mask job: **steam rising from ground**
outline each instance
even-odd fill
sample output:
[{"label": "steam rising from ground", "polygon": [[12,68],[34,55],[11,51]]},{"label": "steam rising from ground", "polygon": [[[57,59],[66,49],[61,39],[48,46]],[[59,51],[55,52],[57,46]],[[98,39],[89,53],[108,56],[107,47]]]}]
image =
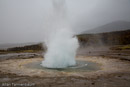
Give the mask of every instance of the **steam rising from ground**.
[{"label": "steam rising from ground", "polygon": [[75,58],[76,54],[76,51],[78,47],[78,41],[76,37],[74,37],[74,33],[70,30],[72,29],[70,28],[68,23],[67,22],[66,13],[65,4],[65,0],[53,0],[53,16],[48,20],[51,20],[50,23],[49,28],[53,28],[51,29],[55,31],[49,36],[52,38],[49,38],[49,42],[47,44],[48,49],[46,55],[45,53],[45,58],[41,65],[44,67],[53,68],[64,68],[70,66],[72,66],[76,64]]},{"label": "steam rising from ground", "polygon": [[63,68],[74,65],[76,64],[75,60],[76,50],[78,46],[78,43],[77,38],[72,38],[72,33],[69,32],[65,30],[62,30],[58,32],[57,33],[56,35],[48,46],[48,50],[45,56],[45,59],[42,63],[42,64],[44,67],[55,68]]}]

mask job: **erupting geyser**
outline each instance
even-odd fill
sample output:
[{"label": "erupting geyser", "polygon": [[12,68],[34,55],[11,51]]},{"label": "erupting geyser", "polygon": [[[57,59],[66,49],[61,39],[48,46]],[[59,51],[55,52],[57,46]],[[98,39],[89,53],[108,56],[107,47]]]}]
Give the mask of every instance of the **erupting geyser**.
[{"label": "erupting geyser", "polygon": [[69,26],[69,25],[66,18],[65,4],[65,0],[53,0],[53,8],[54,6],[52,21],[49,21],[52,23],[50,23],[52,27],[56,32],[53,32],[52,37],[53,38],[49,39],[49,43],[47,43],[48,50],[47,51],[47,52],[44,57],[45,57],[44,62],[43,60],[41,65],[44,67],[51,68],[65,68],[69,66],[74,66],[76,63],[75,59],[76,53],[76,51],[78,47],[78,41],[76,37],[75,38],[74,34]]}]

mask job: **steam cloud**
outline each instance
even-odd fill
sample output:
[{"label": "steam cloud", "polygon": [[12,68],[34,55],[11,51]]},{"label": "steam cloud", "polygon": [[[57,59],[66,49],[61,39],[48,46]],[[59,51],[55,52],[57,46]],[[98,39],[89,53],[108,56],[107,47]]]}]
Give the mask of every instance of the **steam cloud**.
[{"label": "steam cloud", "polygon": [[72,66],[76,64],[75,58],[76,54],[76,51],[78,47],[78,41],[76,37],[74,37],[74,35],[68,23],[67,22],[66,12],[65,5],[65,0],[53,0],[53,12],[51,17],[48,17],[49,22],[48,26],[50,26],[47,28],[52,28],[52,29],[54,32],[49,35],[49,38],[47,42],[46,42],[48,49],[46,54],[45,55],[45,60],[41,62],[43,63],[41,64],[43,67],[52,68],[65,68],[69,66]]}]

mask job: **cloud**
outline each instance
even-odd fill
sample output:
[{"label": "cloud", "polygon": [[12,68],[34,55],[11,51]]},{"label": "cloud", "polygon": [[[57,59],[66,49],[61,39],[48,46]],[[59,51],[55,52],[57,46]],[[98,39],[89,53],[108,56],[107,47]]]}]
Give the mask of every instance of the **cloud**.
[{"label": "cloud", "polygon": [[[47,17],[46,15],[50,14],[52,11],[52,4],[51,0],[0,0],[0,43],[19,43],[32,42],[36,42],[43,41],[46,36],[51,30],[44,27],[47,21],[46,19]],[[69,22],[68,20],[68,22],[72,27],[73,31],[77,33],[85,30],[94,28],[101,25],[105,24],[109,22],[115,21],[117,20],[130,21],[130,0],[66,0],[66,8]]]}]

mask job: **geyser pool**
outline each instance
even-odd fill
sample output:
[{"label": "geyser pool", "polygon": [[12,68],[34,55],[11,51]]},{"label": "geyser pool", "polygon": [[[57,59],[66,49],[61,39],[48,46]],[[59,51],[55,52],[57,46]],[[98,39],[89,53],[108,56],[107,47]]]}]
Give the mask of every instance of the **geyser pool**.
[{"label": "geyser pool", "polygon": [[25,67],[33,69],[37,69],[47,71],[49,72],[50,71],[54,72],[52,71],[57,72],[61,72],[59,71],[68,72],[87,72],[100,70],[101,68],[100,64],[94,62],[88,61],[78,60],[77,59],[76,64],[75,66],[71,66],[66,68],[48,68],[40,66],[41,62],[39,61],[32,62],[25,65]]},{"label": "geyser pool", "polygon": [[76,55],[76,51],[78,47],[78,41],[71,29],[69,25],[67,19],[66,21],[65,1],[66,0],[53,0],[53,8],[54,8],[53,12],[53,16],[50,22],[51,22],[49,26],[52,26],[52,31],[54,30],[53,34],[50,35],[53,37],[49,38],[49,43],[45,43],[47,44],[47,52],[44,57],[46,58],[43,60],[41,65],[44,67],[51,68],[65,68],[67,67],[76,65],[75,57]]}]

